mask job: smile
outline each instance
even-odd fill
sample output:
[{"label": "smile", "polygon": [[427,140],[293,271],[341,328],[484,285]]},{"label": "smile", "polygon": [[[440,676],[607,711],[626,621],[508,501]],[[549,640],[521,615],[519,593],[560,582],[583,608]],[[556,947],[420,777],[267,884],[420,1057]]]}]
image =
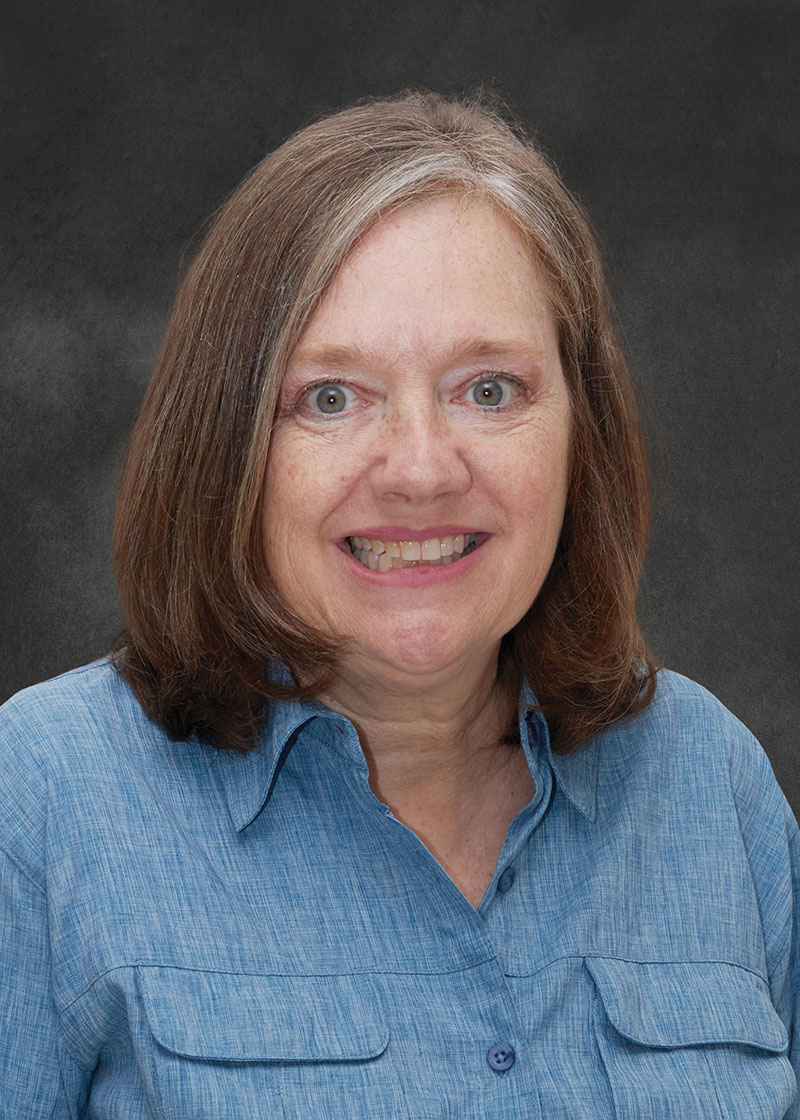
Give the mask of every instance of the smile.
[{"label": "smile", "polygon": [[345,538],[353,557],[370,570],[381,572],[417,566],[446,566],[457,562],[484,542],[488,534],[482,533],[466,533],[420,541],[400,540],[395,541],[372,539],[358,536]]}]

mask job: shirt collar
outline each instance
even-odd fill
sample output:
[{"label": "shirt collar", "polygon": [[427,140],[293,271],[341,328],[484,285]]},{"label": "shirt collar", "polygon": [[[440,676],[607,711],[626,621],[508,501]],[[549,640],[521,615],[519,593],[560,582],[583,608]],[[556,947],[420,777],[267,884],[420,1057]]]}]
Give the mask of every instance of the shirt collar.
[{"label": "shirt collar", "polygon": [[[218,752],[217,767],[224,789],[232,822],[239,833],[254,821],[268,801],[282,761],[305,725],[317,718],[341,720],[341,716],[314,700],[298,701],[269,701],[264,727],[256,746],[244,756],[227,750]],[[289,669],[279,662],[270,662],[269,675],[274,682],[284,684],[295,684]]]},{"label": "shirt collar", "polygon": [[[316,718],[342,723],[345,718],[315,700],[299,701],[269,701],[265,728],[255,748],[244,756],[230,751],[219,751],[216,760],[217,769],[222,781],[232,821],[239,833],[255,819],[268,802],[281,762],[304,727]],[[525,682],[521,691],[519,706],[520,735],[523,743],[535,744],[544,753],[563,792],[579,812],[591,822],[595,819],[597,798],[598,752],[591,744],[570,755],[556,754],[552,751],[547,723],[541,712],[535,710],[536,696]],[[291,676],[283,666],[271,666],[271,676],[282,683],[293,683]]]},{"label": "shirt collar", "polygon": [[569,755],[553,753],[548,726],[543,714],[535,709],[538,701],[528,683],[524,681],[521,692],[519,711],[521,737],[526,732],[523,723],[527,721],[531,737],[541,745],[555,776],[557,783],[571,803],[590,822],[596,818],[599,752],[594,743],[590,743]]}]

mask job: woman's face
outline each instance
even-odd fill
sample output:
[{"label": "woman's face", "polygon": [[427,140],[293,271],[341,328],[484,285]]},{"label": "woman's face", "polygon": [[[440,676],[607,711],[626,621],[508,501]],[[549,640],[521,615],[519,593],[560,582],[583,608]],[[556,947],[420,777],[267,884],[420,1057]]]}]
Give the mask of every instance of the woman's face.
[{"label": "woman's face", "polygon": [[267,468],[263,518],[266,561],[277,588],[298,615],[324,632],[350,638],[362,666],[426,675],[494,654],[501,637],[519,621],[537,596],[552,561],[562,523],[567,489],[570,407],[559,358],[556,327],[539,273],[513,225],[485,202],[447,197],[413,204],[382,220],[352,251],[307,326],[289,363]]}]

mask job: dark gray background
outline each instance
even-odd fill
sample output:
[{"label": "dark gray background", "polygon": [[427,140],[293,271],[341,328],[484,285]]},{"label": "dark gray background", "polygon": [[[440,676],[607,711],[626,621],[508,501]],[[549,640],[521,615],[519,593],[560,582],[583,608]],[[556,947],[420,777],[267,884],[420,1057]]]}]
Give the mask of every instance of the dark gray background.
[{"label": "dark gray background", "polygon": [[800,808],[798,657],[797,313],[800,4],[775,0],[544,4],[527,0],[286,2],[99,0],[30,0],[3,17],[5,246],[2,291],[0,430],[3,541],[0,696],[100,655],[123,620],[108,564],[114,493],[124,442],[145,386],[178,279],[182,252],[204,219],[264,153],[312,117],[362,96],[418,85],[454,92],[489,82],[533,125],[570,186],[584,200],[604,246],[628,354],[649,399],[660,438],[652,443],[657,482],[656,518],[642,606],[650,641],[666,663],[707,685],[758,734],[795,809]]}]

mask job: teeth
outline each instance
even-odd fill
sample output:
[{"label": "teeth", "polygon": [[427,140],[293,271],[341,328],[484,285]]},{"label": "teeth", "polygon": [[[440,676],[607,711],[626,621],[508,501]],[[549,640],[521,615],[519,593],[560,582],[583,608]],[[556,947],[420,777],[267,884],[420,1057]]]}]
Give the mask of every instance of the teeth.
[{"label": "teeth", "polygon": [[457,534],[440,538],[434,538],[423,541],[384,541],[362,537],[349,537],[348,541],[353,557],[371,570],[384,572],[397,568],[422,564],[437,566],[450,564],[472,551],[477,545],[476,534]]}]

